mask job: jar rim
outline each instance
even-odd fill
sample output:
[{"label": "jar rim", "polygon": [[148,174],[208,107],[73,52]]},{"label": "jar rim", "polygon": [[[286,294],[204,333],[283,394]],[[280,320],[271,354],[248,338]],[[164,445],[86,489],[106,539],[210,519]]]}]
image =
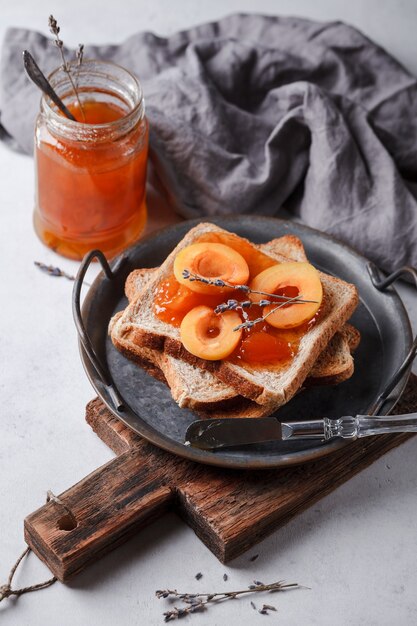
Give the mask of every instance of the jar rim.
[{"label": "jar rim", "polygon": [[[145,103],[141,83],[135,75],[124,67],[111,61],[91,59],[84,59],[78,71],[81,71],[90,65],[113,68],[120,70],[129,78],[133,81],[137,95],[137,101],[133,108],[129,110],[127,114],[115,120],[98,124],[89,124],[72,120],[58,113],[56,108],[51,107],[52,99],[45,94],[42,95],[41,102],[41,108],[43,107],[49,116],[50,114],[56,123],[64,126],[69,130],[82,130],[87,132],[113,129],[115,130],[127,124],[139,114],[140,114],[139,120],[143,119],[145,114]],[[54,78],[60,74],[67,75],[61,65],[48,74],[48,80],[55,89],[53,82]],[[78,66],[76,61],[71,61],[67,64],[73,68]]]}]

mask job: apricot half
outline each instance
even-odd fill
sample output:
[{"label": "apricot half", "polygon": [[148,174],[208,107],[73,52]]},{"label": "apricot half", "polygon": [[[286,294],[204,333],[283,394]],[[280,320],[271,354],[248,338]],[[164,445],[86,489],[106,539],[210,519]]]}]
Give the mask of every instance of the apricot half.
[{"label": "apricot half", "polygon": [[180,328],[180,334],[182,343],[187,350],[192,354],[198,357],[209,360],[218,360],[223,359],[231,354],[235,349],[239,343],[242,334],[241,330],[232,330],[240,324],[242,320],[236,311],[227,311],[217,316],[210,307],[202,305],[196,307],[189,311],[182,321]]},{"label": "apricot half", "polygon": [[223,288],[213,285],[208,285],[197,280],[191,281],[183,276],[184,269],[203,278],[212,280],[219,279],[227,282],[233,285],[246,284],[249,277],[249,270],[248,265],[243,256],[231,248],[223,244],[217,243],[197,243],[189,246],[180,251],[177,255],[174,262],[174,273],[177,281],[185,285],[194,292],[205,294],[211,294],[224,292],[232,290],[229,288]]},{"label": "apricot half", "polygon": [[[254,278],[250,286],[252,290],[291,297],[297,297],[304,300],[309,300],[314,302],[288,304],[272,313],[270,312],[280,303],[277,298],[277,304],[264,307],[263,316],[267,316],[265,321],[275,328],[287,329],[300,326],[313,318],[319,309],[323,296],[323,290],[318,271],[311,264],[304,262],[291,262],[275,265],[263,271]],[[249,297],[253,302],[258,302],[262,299],[272,299],[264,295],[251,293]]]}]

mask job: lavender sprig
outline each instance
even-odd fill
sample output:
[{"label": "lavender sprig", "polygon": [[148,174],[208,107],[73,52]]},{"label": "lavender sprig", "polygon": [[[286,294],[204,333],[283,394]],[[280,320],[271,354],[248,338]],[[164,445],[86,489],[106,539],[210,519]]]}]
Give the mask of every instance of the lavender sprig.
[{"label": "lavender sprig", "polygon": [[[244,310],[253,306],[263,307],[276,304],[276,302],[264,299],[257,302],[254,302],[249,300],[245,301],[241,301],[230,299],[225,303],[217,305],[214,311],[217,314],[223,313],[229,310]],[[288,300],[283,303],[287,304]]]},{"label": "lavender sprig", "polygon": [[[176,598],[184,602],[186,606],[180,607],[176,607],[164,613],[165,623],[180,618],[193,613],[203,611],[208,609],[210,604],[219,603],[230,599],[234,599],[244,594],[262,592],[279,592],[286,591],[298,588],[303,588],[297,583],[287,583],[280,581],[269,584],[265,584],[259,581],[255,581],[246,589],[234,591],[211,593],[200,593],[196,594],[188,593],[180,593],[175,590],[158,590],[154,593],[159,599],[164,598]],[[276,611],[275,607],[265,604],[259,612],[266,615],[268,611]]]},{"label": "lavender sprig", "polygon": [[[243,329],[249,329],[256,325],[256,324],[264,322],[268,317],[281,308],[282,308],[289,304],[293,303],[298,303],[297,297],[291,299],[276,306],[264,315],[253,320],[245,319],[245,321],[234,328],[233,327],[233,331],[237,331]],[[269,304],[274,304],[273,302]]]},{"label": "lavender sprig", "polygon": [[78,44],[78,48],[76,53],[77,67],[79,68],[82,64],[84,52],[84,44]]},{"label": "lavender sprig", "polygon": [[227,287],[239,290],[248,293],[251,291],[248,285],[233,285],[221,279],[210,279],[199,275],[194,273],[187,269],[184,269],[182,273],[183,278],[188,280],[191,282],[197,281],[205,284],[220,287]]},{"label": "lavender sprig", "polygon": [[267,604],[263,604],[262,608],[258,610],[259,613],[264,615],[268,615],[269,613],[267,612],[272,611],[276,612],[277,610],[275,606]]},{"label": "lavender sprig", "polygon": [[[67,74],[73,89],[74,94],[77,100],[84,123],[86,120],[85,115],[83,110],[76,86],[72,77],[70,66],[65,57],[64,50],[64,46],[63,41],[59,38],[60,28],[58,25],[57,20],[51,14],[48,19],[48,23],[50,31],[55,37],[54,42],[60,53],[62,61],[62,68]],[[80,43],[77,55],[78,62],[78,66],[82,63],[83,53],[84,46]]]},{"label": "lavender sprig", "polygon": [[[304,299],[298,296],[293,297],[268,293],[262,291],[252,290],[248,285],[234,285],[221,279],[210,279],[194,273],[187,269],[183,269],[182,277],[192,282],[197,281],[209,285],[220,287],[227,287],[242,291],[248,294],[251,293],[267,296],[269,298],[276,298],[275,301],[266,299],[262,299],[258,302],[254,302],[250,300],[239,301],[235,299],[229,299],[227,302],[219,304],[214,310],[217,315],[231,310],[240,310],[244,319],[244,322],[235,327],[232,331],[237,331],[243,329],[249,329],[256,325],[265,321],[267,317],[281,308],[290,304],[318,303],[316,301]],[[262,308],[266,306],[275,305],[277,301],[281,303],[269,311],[268,313],[253,320],[250,320],[246,310],[253,306],[258,306]]]},{"label": "lavender sprig", "polygon": [[84,51],[84,44],[78,44],[78,48],[76,52],[77,70],[77,74],[75,80],[75,84],[77,92],[78,92],[79,75],[79,71],[83,61]]},{"label": "lavender sprig", "polygon": [[34,264],[42,271],[52,276],[59,277],[64,277],[71,281],[75,281],[75,276],[71,275],[57,267],[51,265],[47,265],[41,262],[35,261],[34,260]]},{"label": "lavender sprig", "polygon": [[249,317],[246,311],[246,309],[251,307],[254,303],[248,300],[247,301],[229,300],[226,303],[220,304],[214,309],[214,313],[219,314],[223,313],[229,310],[240,310],[245,321],[249,321]]},{"label": "lavender sprig", "polygon": [[[183,278],[193,282],[197,281],[207,285],[213,285],[211,286],[232,288],[247,293],[251,293],[259,295],[263,295],[286,303],[291,301],[293,303],[317,303],[317,301],[303,299],[298,297],[292,297],[264,292],[252,289],[247,285],[234,285],[221,279],[210,279],[194,273],[187,269],[184,269],[182,273]],[[259,304],[258,302],[253,304]]]}]

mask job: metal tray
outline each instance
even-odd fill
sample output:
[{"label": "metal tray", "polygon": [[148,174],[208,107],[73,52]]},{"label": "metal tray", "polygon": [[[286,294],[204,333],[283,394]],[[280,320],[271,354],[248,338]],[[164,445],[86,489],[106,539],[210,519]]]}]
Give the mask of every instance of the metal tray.
[{"label": "metal tray", "polygon": [[[197,462],[229,468],[259,469],[298,464],[316,459],[350,443],[345,441],[271,443],[232,450],[209,452],[188,447],[183,444],[186,427],[198,417],[191,410],[180,409],[172,399],[168,388],[119,353],[113,346],[107,334],[108,323],[113,314],[125,308],[124,284],[127,276],[133,269],[160,265],[188,230],[202,220],[190,220],[162,230],[140,241],[112,262],[111,269],[100,251],[93,251],[86,256],[81,266],[74,286],[73,309],[80,340],[81,359],[89,379],[97,393],[113,414],[136,432],[154,444],[177,455]],[[349,380],[336,386],[310,388],[299,394],[277,412],[281,418],[305,420],[325,416],[333,417],[370,413],[389,414],[404,389],[417,348],[417,342],[413,341],[410,323],[402,302],[391,284],[404,272],[410,273],[417,284],[417,273],[411,268],[402,268],[387,278],[363,257],[350,248],[327,235],[298,223],[263,217],[244,216],[237,218],[221,218],[208,220],[257,244],[292,232],[302,239],[310,262],[322,270],[355,284],[359,291],[360,303],[351,320],[361,333],[361,343],[355,355],[355,373]],[[85,296],[81,312],[80,297],[82,282],[89,264],[96,256],[104,267]]]}]

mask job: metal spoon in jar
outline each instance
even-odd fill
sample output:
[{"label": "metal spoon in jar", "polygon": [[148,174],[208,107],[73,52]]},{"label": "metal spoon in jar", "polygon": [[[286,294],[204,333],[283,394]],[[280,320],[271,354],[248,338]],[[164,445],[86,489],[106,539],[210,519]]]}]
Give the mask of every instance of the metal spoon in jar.
[{"label": "metal spoon in jar", "polygon": [[67,118],[73,121],[77,121],[73,114],[68,109],[56,93],[30,53],[26,49],[23,52],[23,60],[25,69],[28,76],[34,83],[37,86],[51,99]]}]

